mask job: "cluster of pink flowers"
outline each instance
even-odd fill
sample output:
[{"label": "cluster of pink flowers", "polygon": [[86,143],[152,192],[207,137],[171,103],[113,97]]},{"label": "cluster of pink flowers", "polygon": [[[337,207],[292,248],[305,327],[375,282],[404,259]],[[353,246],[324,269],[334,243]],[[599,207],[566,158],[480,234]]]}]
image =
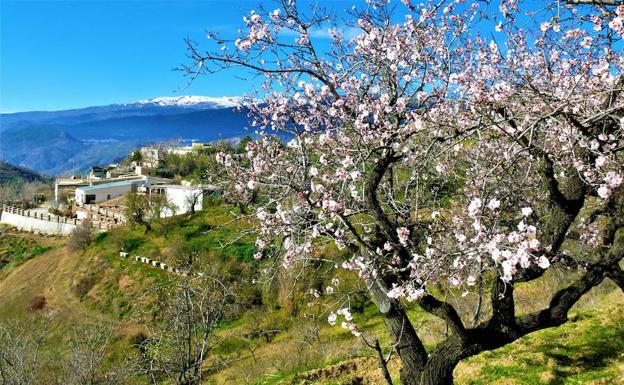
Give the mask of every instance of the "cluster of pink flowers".
[{"label": "cluster of pink flowers", "polygon": [[616,12],[616,16],[610,21],[608,25],[613,31],[617,33],[621,36],[624,36],[624,4],[619,6],[618,5]]},{"label": "cluster of pink flowers", "polygon": [[357,326],[353,321],[353,317],[348,308],[341,308],[335,312],[331,312],[328,317],[328,323],[331,325],[337,325],[338,317],[340,316],[344,318],[344,322],[341,322],[341,327],[350,331],[354,336],[360,336],[361,334]]},{"label": "cluster of pink flowers", "polygon": [[[605,108],[605,95],[622,88],[624,58],[615,45],[622,43],[624,7],[619,7],[610,21],[603,15],[581,15],[569,8],[546,7],[532,16],[532,24],[520,16],[522,0],[502,0],[492,26],[496,34],[482,32],[483,10],[480,1],[455,0],[440,10],[434,2],[405,2],[406,17],[382,23],[384,2],[375,2],[375,6],[356,12],[359,33],[347,42],[334,30],[328,55],[312,55],[314,45],[310,33],[284,10],[261,15],[254,13],[245,20],[248,33],[235,44],[241,52],[270,63],[264,97],[246,100],[260,138],[248,144],[244,154],[217,154],[217,159],[232,176],[232,194],[260,193],[269,200],[257,212],[260,250],[275,240],[281,241],[283,265],[287,267],[316,258],[314,248],[330,242],[348,250],[361,249],[343,261],[335,261],[335,267],[356,272],[369,286],[381,278],[393,277],[386,295],[393,300],[420,301],[429,284],[443,282],[469,291],[486,271],[497,271],[503,281],[512,281],[518,272],[532,267],[549,268],[552,257],[540,231],[540,212],[548,203],[540,190],[544,174],[537,171],[544,158],[549,159],[555,179],[578,174],[593,195],[605,201],[621,191],[624,173],[621,156],[624,140],[623,95],[613,92],[615,100]],[[359,334],[347,309],[329,314],[328,321],[334,325],[343,316],[343,327]],[[282,29],[289,29],[288,40],[287,45],[278,46]],[[270,134],[277,132],[288,134],[286,146]],[[608,120],[612,123],[595,128],[592,122]]]}]

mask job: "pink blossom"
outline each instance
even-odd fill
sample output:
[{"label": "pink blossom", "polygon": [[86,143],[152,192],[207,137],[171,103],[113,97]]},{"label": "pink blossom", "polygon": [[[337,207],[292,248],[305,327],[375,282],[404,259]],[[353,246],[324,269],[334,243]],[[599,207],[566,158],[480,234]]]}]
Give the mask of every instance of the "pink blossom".
[{"label": "pink blossom", "polygon": [[404,227],[400,227],[398,228],[397,229],[397,236],[398,234],[399,242],[404,246],[406,246],[410,235],[410,230]]},{"label": "pink blossom", "polygon": [[470,203],[468,207],[468,215],[473,217],[477,215],[479,212],[482,205],[482,200],[478,198],[474,198]]},{"label": "pink blossom", "polygon": [[405,289],[404,287],[395,285],[392,289],[388,291],[386,295],[390,298],[396,299],[400,298],[405,297]]},{"label": "pink blossom", "polygon": [[347,322],[353,320],[352,314],[351,313],[348,308],[342,308],[338,310],[337,309],[336,313],[343,316]]},{"label": "pink blossom", "polygon": [[499,208],[501,202],[498,200],[494,198],[490,200],[488,204],[488,208],[493,211]]},{"label": "pink blossom", "polygon": [[597,157],[595,161],[595,164],[597,168],[601,168],[607,164],[608,160],[607,156],[601,155]]},{"label": "pink blossom", "polygon": [[620,16],[618,16],[611,20],[608,25],[609,27],[610,28],[616,32],[621,34],[624,33],[624,18]]},{"label": "pink blossom", "polygon": [[550,265],[550,261],[544,256],[540,256],[538,260],[538,266],[543,269],[547,269]]},{"label": "pink blossom", "polygon": [[255,190],[258,186],[258,182],[253,180],[249,180],[251,181],[248,181],[247,186],[250,190]]},{"label": "pink blossom", "polygon": [[540,30],[543,32],[547,32],[551,27],[553,25],[549,22],[542,22],[540,26]]},{"label": "pink blossom", "polygon": [[602,185],[598,188],[597,192],[600,198],[607,199],[609,198],[611,194],[611,190],[606,186],[608,185]]},{"label": "pink blossom", "polygon": [[605,175],[604,180],[611,189],[615,189],[619,187],[622,183],[623,179],[621,175],[613,171],[610,171]]}]

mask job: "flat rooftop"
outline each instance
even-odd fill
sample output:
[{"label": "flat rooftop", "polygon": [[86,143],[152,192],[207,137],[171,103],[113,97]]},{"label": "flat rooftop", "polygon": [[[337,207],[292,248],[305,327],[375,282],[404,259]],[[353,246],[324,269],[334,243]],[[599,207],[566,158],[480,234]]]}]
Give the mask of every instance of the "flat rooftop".
[{"label": "flat rooftop", "polygon": [[154,185],[151,187],[168,188],[178,189],[189,190],[195,190],[199,189],[212,190],[216,190],[221,189],[217,186],[213,185],[202,185],[188,186],[173,184],[164,184],[160,185]]},{"label": "flat rooftop", "polygon": [[96,190],[101,189],[112,188],[116,187],[131,186],[131,185],[142,181],[141,179],[132,179],[134,180],[129,180],[117,182],[97,184],[92,186],[88,186],[78,187],[77,190],[79,190],[87,192]]},{"label": "flat rooftop", "polygon": [[132,175],[125,176],[120,176],[116,178],[108,179],[91,179],[93,180],[84,179],[60,178],[56,179],[56,184],[60,186],[71,186],[88,185],[91,183],[100,185],[106,183],[112,183],[109,181],[120,181],[135,180],[139,180],[144,178],[144,176]]}]

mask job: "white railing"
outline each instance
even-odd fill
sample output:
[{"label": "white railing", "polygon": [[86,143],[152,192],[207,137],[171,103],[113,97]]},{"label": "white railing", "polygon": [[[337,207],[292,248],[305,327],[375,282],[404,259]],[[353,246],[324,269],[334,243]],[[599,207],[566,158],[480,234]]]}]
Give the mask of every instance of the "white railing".
[{"label": "white railing", "polygon": [[[55,223],[59,223],[75,225],[80,225],[84,223],[84,220],[79,220],[75,218],[71,218],[25,209],[24,209],[4,204],[2,206],[2,211],[4,212],[38,220]],[[92,227],[99,230],[108,230],[113,228],[122,223],[116,219],[112,220],[105,220],[91,221]]]}]

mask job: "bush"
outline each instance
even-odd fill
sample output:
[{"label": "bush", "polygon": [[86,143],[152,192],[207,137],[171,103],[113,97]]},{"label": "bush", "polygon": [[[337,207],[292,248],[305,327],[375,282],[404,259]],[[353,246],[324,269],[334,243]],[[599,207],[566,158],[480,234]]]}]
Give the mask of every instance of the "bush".
[{"label": "bush", "polygon": [[83,298],[95,285],[98,281],[95,275],[92,274],[87,276],[81,277],[78,282],[74,287],[74,291],[79,298]]},{"label": "bush", "polygon": [[107,233],[108,234],[106,240],[111,242],[118,250],[122,250],[128,252],[133,252],[137,250],[145,241],[144,239],[138,236],[126,227],[118,227]]},{"label": "bush", "polygon": [[64,217],[73,217],[73,212],[70,208],[62,209],[51,207],[48,209],[48,213],[49,213],[53,215]]},{"label": "bush", "polygon": [[75,251],[80,250],[85,251],[93,241],[94,235],[94,230],[91,223],[87,220],[84,220],[81,225],[77,226],[71,235],[67,245],[70,250]]}]

